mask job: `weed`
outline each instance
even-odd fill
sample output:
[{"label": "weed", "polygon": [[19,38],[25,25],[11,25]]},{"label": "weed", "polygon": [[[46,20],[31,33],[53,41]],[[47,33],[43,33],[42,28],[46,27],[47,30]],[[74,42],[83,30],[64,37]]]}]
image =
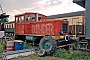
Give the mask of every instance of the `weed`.
[{"label": "weed", "polygon": [[25,40],[24,45],[25,50],[26,49],[31,48],[37,48],[37,47],[28,43],[27,44]]},{"label": "weed", "polygon": [[5,44],[0,43],[0,53],[4,52],[5,50]]},{"label": "weed", "polygon": [[90,60],[90,55],[86,56],[85,56],[84,60]]},{"label": "weed", "polygon": [[68,57],[68,54],[65,49],[62,49],[61,48],[57,49],[57,50],[54,54],[53,56],[61,58],[65,58]]},{"label": "weed", "polygon": [[53,56],[55,57],[64,58],[68,60],[78,60],[82,59],[86,60],[90,60],[90,53],[81,51],[72,51],[72,49],[71,49],[69,54],[65,49],[58,48],[60,49],[57,49],[57,50],[54,54]]}]

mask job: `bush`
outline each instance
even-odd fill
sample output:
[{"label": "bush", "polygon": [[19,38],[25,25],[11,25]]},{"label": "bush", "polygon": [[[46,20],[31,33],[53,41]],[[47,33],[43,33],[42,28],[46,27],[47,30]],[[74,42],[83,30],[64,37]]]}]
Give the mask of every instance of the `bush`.
[{"label": "bush", "polygon": [[24,45],[25,50],[26,49],[33,48],[37,48],[37,47],[28,43],[27,44],[25,40]]},{"label": "bush", "polygon": [[84,60],[90,60],[90,55],[86,56],[85,56]]},{"label": "bush", "polygon": [[69,56],[66,50],[64,49],[59,48],[58,50],[57,48],[57,50],[54,54],[53,56],[61,58],[68,58]]},{"label": "bush", "polygon": [[71,51],[71,49],[69,54],[65,49],[58,48],[60,49],[57,49],[53,56],[61,58],[64,58],[68,60],[78,60],[82,59],[86,60],[90,60],[90,53],[81,51]]},{"label": "bush", "polygon": [[5,50],[5,44],[0,43],[0,53],[4,52]]}]

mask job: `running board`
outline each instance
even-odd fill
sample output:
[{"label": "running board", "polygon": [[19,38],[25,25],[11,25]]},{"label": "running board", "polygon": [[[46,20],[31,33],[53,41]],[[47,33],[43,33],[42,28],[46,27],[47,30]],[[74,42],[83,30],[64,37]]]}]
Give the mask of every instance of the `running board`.
[{"label": "running board", "polygon": [[19,57],[20,56],[21,57],[28,56],[32,54],[35,54],[35,49],[23,49],[25,50],[21,50],[13,51],[3,52],[2,56],[3,60],[6,60]]}]

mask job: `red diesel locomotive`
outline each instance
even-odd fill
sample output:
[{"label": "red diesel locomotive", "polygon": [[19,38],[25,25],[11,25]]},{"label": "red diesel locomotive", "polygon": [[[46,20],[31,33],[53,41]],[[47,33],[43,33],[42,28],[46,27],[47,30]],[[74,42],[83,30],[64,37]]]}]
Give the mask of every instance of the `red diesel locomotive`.
[{"label": "red diesel locomotive", "polygon": [[69,28],[68,23],[70,23],[66,20],[59,20],[51,19],[49,20],[45,18],[48,18],[44,15],[39,13],[27,12],[26,13],[15,15],[15,33],[14,31],[15,35],[15,38],[16,40],[31,41],[29,42],[34,43],[34,45],[39,45],[40,49],[44,49],[47,53],[48,54],[52,54],[55,50],[57,47],[63,47],[68,45],[74,43],[74,40],[70,38],[69,33]]}]

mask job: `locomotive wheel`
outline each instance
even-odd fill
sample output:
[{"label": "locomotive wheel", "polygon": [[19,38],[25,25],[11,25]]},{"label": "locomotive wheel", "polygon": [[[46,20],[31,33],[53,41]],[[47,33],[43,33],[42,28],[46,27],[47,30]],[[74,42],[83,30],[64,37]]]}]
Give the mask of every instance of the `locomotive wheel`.
[{"label": "locomotive wheel", "polygon": [[54,40],[55,39],[50,36],[46,36],[42,38],[39,44],[40,49],[44,49],[46,51],[47,55],[49,55],[55,52],[57,46],[57,42]]}]

